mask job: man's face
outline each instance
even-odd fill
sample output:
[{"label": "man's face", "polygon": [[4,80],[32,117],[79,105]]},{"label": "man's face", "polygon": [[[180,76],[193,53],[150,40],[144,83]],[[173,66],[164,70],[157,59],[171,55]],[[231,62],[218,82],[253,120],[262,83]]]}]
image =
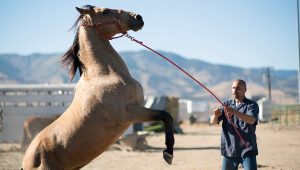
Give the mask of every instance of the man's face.
[{"label": "man's face", "polygon": [[234,81],[232,85],[232,94],[234,98],[235,99],[240,100],[240,101],[244,99],[246,90],[245,84],[244,86],[241,82],[237,81]]}]

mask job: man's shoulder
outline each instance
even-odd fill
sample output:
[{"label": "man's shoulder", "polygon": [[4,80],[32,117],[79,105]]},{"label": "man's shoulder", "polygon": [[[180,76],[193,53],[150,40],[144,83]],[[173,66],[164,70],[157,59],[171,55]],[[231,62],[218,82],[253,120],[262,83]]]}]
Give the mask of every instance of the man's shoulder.
[{"label": "man's shoulder", "polygon": [[258,104],[254,101],[250,99],[245,98],[244,103],[248,106],[246,107],[255,108],[259,108]]},{"label": "man's shoulder", "polygon": [[258,107],[258,106],[257,102],[254,101],[250,99],[246,98],[245,99],[245,103],[248,105],[253,105]]}]

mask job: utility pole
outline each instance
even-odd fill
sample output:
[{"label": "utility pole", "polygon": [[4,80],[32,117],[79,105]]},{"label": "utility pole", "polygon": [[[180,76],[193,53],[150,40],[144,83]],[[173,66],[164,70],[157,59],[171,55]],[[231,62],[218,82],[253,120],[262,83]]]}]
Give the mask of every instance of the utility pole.
[{"label": "utility pole", "polygon": [[268,86],[268,98],[270,102],[272,98],[271,95],[271,80],[270,67],[268,67],[267,70],[267,75],[266,75]]},{"label": "utility pole", "polygon": [[299,101],[298,101],[300,105],[300,35],[299,20],[299,0],[297,0],[297,18],[298,34],[298,56],[299,58],[298,63],[299,61],[298,65],[299,63],[298,74],[298,95]]}]

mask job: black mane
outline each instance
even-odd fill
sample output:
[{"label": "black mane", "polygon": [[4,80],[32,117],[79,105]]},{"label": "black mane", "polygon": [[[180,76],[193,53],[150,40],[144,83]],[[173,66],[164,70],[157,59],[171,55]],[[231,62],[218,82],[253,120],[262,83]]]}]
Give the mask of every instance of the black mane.
[{"label": "black mane", "polygon": [[[79,57],[79,51],[80,49],[78,37],[78,25],[84,15],[79,15],[79,16],[70,30],[75,29],[76,31],[75,37],[73,43],[67,52],[62,56],[60,61],[61,65],[69,70],[68,72],[70,81],[72,81],[76,73],[77,69],[79,69],[80,76],[82,74],[83,70],[83,64],[80,62]],[[88,5],[84,5],[82,8],[91,10],[92,9],[96,6]]]}]

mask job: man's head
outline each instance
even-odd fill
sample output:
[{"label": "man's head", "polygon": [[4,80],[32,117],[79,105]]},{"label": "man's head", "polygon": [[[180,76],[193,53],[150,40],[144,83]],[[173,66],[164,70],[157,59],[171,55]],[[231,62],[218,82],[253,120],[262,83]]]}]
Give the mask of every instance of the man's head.
[{"label": "man's head", "polygon": [[238,100],[236,101],[241,102],[245,97],[245,93],[247,90],[246,82],[244,80],[238,79],[239,80],[235,80],[232,85],[232,94],[235,100]]}]

